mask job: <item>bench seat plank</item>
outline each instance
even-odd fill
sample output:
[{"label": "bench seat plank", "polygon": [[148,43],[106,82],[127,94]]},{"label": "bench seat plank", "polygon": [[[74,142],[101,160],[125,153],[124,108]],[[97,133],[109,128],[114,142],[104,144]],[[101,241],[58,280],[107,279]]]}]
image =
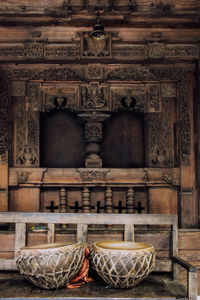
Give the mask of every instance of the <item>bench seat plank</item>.
[{"label": "bench seat plank", "polygon": [[162,299],[184,299],[186,296],[185,290],[181,286],[180,284],[171,282],[168,289],[168,285],[164,281],[154,277],[150,276],[145,280],[131,289],[115,289],[107,286],[102,280],[98,278],[98,280],[87,284],[83,284],[79,289],[71,290],[64,288],[57,290],[46,290],[38,288],[31,283],[22,276],[17,273],[11,272],[13,273],[8,272],[8,275],[7,275],[2,276],[0,272],[0,298],[6,299],[7,298],[30,298],[39,299],[43,298],[48,299],[56,298],[63,299],[87,299],[91,298],[100,299],[137,299],[160,299],[160,295],[162,295]]}]

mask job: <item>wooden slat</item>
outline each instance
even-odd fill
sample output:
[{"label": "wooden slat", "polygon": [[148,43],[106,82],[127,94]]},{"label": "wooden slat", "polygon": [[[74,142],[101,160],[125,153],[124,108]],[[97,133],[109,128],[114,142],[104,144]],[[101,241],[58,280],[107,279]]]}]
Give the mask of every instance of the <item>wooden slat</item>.
[{"label": "wooden slat", "polygon": [[77,227],[77,241],[80,241],[84,243],[87,241],[88,225],[86,224],[78,224]]},{"label": "wooden slat", "polygon": [[[172,256],[178,256],[178,232],[177,217],[175,214],[173,217],[172,234]],[[179,279],[179,269],[177,264],[173,264],[173,279],[178,281]]]},{"label": "wooden slat", "polygon": [[124,230],[124,241],[134,241],[134,225],[132,225],[126,224]]},{"label": "wooden slat", "polygon": [[173,224],[174,219],[174,215],[155,215],[145,214],[141,215],[133,214],[86,214],[88,213],[83,214],[77,213],[78,214],[70,213],[53,213],[55,214],[47,213],[33,213],[25,212],[27,213],[19,212],[0,212],[0,222],[4,223],[5,222],[15,223],[15,222],[36,223],[52,223],[63,224],[61,223],[68,224],[76,224],[80,223],[87,224],[124,224],[147,225],[166,225]]},{"label": "wooden slat", "polygon": [[16,264],[16,260],[14,259],[0,259],[0,270],[2,271],[6,270],[7,271],[13,270],[17,270]]},{"label": "wooden slat", "polygon": [[48,227],[47,240],[48,243],[53,243],[55,240],[55,224],[50,223],[49,225],[48,223]]},{"label": "wooden slat", "polygon": [[24,223],[16,223],[15,232],[16,230],[15,235],[15,256],[16,254],[20,249],[21,248],[25,246],[26,244],[26,224]]},{"label": "wooden slat", "polygon": [[172,262],[173,261],[169,260],[165,259],[167,260],[156,260],[156,262],[154,270],[156,272],[171,272],[172,270]]}]

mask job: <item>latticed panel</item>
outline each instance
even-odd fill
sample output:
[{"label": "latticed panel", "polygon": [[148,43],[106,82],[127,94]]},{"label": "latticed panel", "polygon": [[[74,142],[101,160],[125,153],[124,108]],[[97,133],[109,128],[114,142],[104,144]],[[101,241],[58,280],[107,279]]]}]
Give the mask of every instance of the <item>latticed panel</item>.
[{"label": "latticed panel", "polygon": [[110,285],[119,288],[127,288],[131,287],[135,285],[148,276],[153,269],[155,264],[155,251],[147,251],[135,252],[133,256],[133,254],[124,255],[124,253],[117,252],[116,255],[110,252],[104,253],[101,251],[96,252],[92,250],[91,257],[92,263],[94,268],[101,277]]},{"label": "latticed panel", "polygon": [[53,289],[61,287],[65,285],[77,274],[81,267],[83,262],[84,254],[83,248],[80,244],[80,246],[73,249],[67,249],[64,251],[59,250],[51,253],[50,249],[48,253],[28,254],[19,255],[16,262],[19,269],[20,273],[24,275],[37,286],[48,289]]}]

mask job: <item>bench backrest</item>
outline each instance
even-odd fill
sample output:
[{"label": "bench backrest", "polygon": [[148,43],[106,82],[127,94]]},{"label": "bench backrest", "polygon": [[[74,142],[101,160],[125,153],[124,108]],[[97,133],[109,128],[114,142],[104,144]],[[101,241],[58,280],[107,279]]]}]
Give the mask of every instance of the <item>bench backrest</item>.
[{"label": "bench backrest", "polygon": [[[0,223],[15,223],[15,254],[22,247],[26,246],[26,224],[29,223],[35,224],[44,223],[48,224],[48,230],[47,237],[48,243],[54,242],[55,236],[55,224],[77,224],[77,240],[81,240],[83,242],[87,242],[88,228],[89,224],[97,225],[101,224],[108,225],[124,225],[124,241],[134,241],[134,225],[170,225],[171,232],[170,237],[170,255],[177,256],[178,254],[178,240],[177,215],[163,215],[141,214],[94,214],[90,213],[86,214],[80,213],[44,213],[0,212]],[[170,259],[166,259],[164,260],[157,260],[155,271],[168,272],[172,272],[172,263]],[[0,270],[12,270],[16,269],[15,259],[0,259]]]}]

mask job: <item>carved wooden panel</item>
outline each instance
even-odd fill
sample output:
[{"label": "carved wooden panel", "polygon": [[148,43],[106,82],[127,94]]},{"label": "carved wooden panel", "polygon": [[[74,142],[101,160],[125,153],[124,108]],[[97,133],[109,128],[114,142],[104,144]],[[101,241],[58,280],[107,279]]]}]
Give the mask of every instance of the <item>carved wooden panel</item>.
[{"label": "carved wooden panel", "polygon": [[10,105],[9,96],[9,86],[8,82],[4,81],[0,82],[0,98],[1,96],[0,105],[0,165],[2,161],[3,163],[8,162],[8,156],[10,148],[10,121],[9,114],[10,108],[9,110]]}]

